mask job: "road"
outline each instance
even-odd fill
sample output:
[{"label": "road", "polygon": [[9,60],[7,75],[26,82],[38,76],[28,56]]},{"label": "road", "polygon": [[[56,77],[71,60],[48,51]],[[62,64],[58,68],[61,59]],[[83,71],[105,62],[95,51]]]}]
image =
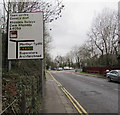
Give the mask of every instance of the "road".
[{"label": "road", "polygon": [[118,113],[118,94],[119,90],[118,85],[120,84],[113,82],[108,82],[106,79],[98,78],[90,76],[80,75],[70,71],[51,71],[50,73],[52,74],[54,78],[62,84],[62,86],[66,88],[72,95],[82,106],[88,113]]}]

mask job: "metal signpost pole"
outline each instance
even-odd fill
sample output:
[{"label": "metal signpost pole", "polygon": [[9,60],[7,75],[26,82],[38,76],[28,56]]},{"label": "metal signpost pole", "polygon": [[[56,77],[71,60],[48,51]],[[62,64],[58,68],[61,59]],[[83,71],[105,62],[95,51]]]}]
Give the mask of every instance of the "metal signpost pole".
[{"label": "metal signpost pole", "polygon": [[[2,33],[0,28],[0,94],[2,97]],[[2,98],[0,98],[0,114],[2,111]]]},{"label": "metal signpost pole", "polygon": [[118,3],[118,62],[120,66],[120,0]]},{"label": "metal signpost pole", "polygon": [[[118,3],[118,64],[120,67],[120,0]],[[120,115],[120,93],[118,91],[118,114]],[[118,85],[118,89],[120,89],[120,85]]]},{"label": "metal signpost pole", "polygon": [[[6,47],[7,53],[7,57],[5,58],[8,58],[8,36],[9,24],[9,19],[10,7],[10,2],[8,2],[8,8],[7,21],[7,39],[6,44],[7,42],[7,49]],[[7,64],[7,71],[9,72],[11,69],[11,60],[7,60],[6,64],[7,62],[6,66]]]},{"label": "metal signpost pole", "polygon": [[44,37],[45,33],[45,22],[43,20],[43,58],[44,59],[40,60],[40,68],[41,72],[40,75],[41,73],[42,86],[42,97],[44,97],[44,86],[45,72],[45,35]]}]

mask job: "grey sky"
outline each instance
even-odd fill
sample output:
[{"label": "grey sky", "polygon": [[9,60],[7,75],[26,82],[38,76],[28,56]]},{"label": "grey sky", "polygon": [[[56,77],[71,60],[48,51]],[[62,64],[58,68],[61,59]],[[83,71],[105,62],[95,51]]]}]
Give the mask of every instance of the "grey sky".
[{"label": "grey sky", "polygon": [[[86,34],[88,30],[89,30],[92,23],[93,18],[98,15],[98,13],[102,11],[102,9],[107,8],[113,9],[117,9],[118,3],[119,0],[63,0],[63,2],[65,6],[64,10],[62,12],[62,17],[55,21],[49,24],[49,28],[52,28],[52,31],[50,31],[51,37],[52,35],[53,41],[52,45],[53,49],[51,51],[51,55],[54,57],[58,55],[60,55],[64,56],[67,52],[71,50],[72,47],[76,45],[80,45],[84,43],[87,38]],[[2,8],[2,4],[1,3],[0,8]],[[0,4],[2,1],[4,0],[0,0]]]},{"label": "grey sky", "polygon": [[49,25],[50,28],[52,28],[52,32],[51,30],[50,33],[53,39],[53,44],[52,42],[53,48],[51,52],[51,55],[54,57],[58,55],[60,55],[64,56],[72,47],[76,45],[80,45],[84,43],[87,38],[86,34],[88,30],[89,30],[92,23],[93,18],[99,14],[104,8],[117,9],[118,3],[119,0],[83,0],[63,0],[65,7],[62,14],[62,18],[60,18],[56,21],[55,21],[50,24]]}]

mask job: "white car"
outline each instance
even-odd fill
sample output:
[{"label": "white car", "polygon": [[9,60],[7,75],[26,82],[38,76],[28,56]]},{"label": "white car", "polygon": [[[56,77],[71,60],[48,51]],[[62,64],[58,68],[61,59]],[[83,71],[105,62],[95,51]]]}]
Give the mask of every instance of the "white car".
[{"label": "white car", "polygon": [[75,68],[71,67],[68,69],[72,70]]},{"label": "white car", "polygon": [[64,68],[60,67],[59,66],[58,71],[62,71],[63,69]]},{"label": "white car", "polygon": [[69,70],[70,69],[67,65],[66,67],[65,65],[64,70]]}]

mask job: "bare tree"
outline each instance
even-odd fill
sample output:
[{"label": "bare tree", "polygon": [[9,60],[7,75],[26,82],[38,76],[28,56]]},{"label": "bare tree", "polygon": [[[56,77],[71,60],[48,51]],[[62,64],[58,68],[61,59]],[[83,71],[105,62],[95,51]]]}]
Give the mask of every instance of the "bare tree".
[{"label": "bare tree", "polygon": [[[51,41],[52,43],[52,39],[50,35],[48,29],[47,31],[47,26],[45,24],[53,21],[59,19],[57,18],[61,17],[61,13],[63,8],[64,8],[64,5],[62,4],[62,0],[56,0],[52,1],[48,0],[50,1],[42,0],[32,0],[31,2],[27,0],[14,0],[14,2],[11,2],[11,0],[3,0],[4,8],[5,12],[6,10],[6,14],[7,16],[6,17],[8,18],[9,15],[7,14],[11,13],[24,12],[43,12],[44,28],[44,34],[45,48],[45,52],[46,54],[49,53],[49,49],[51,49],[50,46]],[[6,22],[7,20],[6,18]]]},{"label": "bare tree", "polygon": [[32,2],[28,2],[28,0],[24,0],[24,2],[19,2],[21,1],[17,0],[14,2],[10,2],[10,0],[7,2],[4,1],[6,0],[3,0],[4,6],[4,8],[8,14],[10,12],[15,12],[13,13],[18,12],[43,12],[44,14],[44,20],[46,23],[51,22],[58,19],[60,16],[61,18],[61,14],[63,7],[64,9],[64,5],[62,4],[62,0],[55,0],[54,3],[49,1],[49,2],[44,1],[46,0],[33,0]]},{"label": "bare tree", "polygon": [[105,54],[106,56],[106,65],[109,65],[110,64],[109,57],[111,55],[117,55],[118,50],[117,47],[117,17],[118,19],[117,14],[116,12],[109,9],[104,9],[102,13],[97,16],[93,22],[93,24],[90,31],[89,31],[88,35],[92,45],[93,43],[99,51],[101,55],[102,58]]},{"label": "bare tree", "polygon": [[63,67],[63,66],[65,62],[64,57],[63,57],[59,55],[55,57],[57,58],[54,59],[54,61],[57,67]]},{"label": "bare tree", "polygon": [[75,65],[76,68],[80,68],[80,63],[79,50],[79,46],[76,46],[76,45],[72,48],[71,53],[72,56],[73,54],[73,58]]},{"label": "bare tree", "polygon": [[65,60],[66,66],[73,67],[74,59],[74,52],[71,50],[64,56]]}]

